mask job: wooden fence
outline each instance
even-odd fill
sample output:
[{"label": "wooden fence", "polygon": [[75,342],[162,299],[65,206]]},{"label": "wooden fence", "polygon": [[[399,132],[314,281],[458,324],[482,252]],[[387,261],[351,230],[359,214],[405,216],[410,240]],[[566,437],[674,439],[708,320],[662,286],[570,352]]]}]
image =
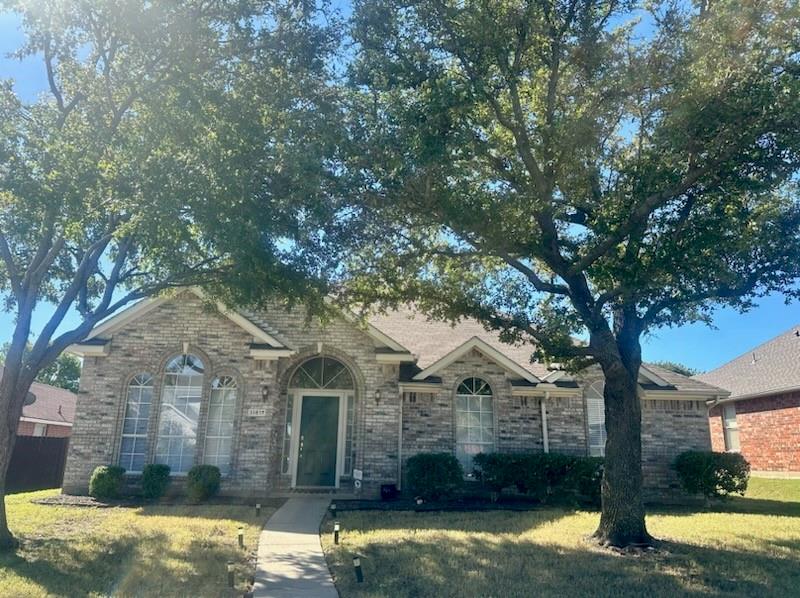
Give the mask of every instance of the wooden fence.
[{"label": "wooden fence", "polygon": [[60,487],[62,482],[67,453],[69,438],[18,436],[16,441],[6,478],[6,492],[16,492]]}]

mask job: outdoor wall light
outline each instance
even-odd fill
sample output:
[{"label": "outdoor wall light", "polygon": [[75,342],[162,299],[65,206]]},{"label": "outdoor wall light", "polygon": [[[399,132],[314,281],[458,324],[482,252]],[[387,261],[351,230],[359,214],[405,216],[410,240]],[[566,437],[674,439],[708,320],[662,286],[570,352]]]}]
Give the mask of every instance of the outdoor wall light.
[{"label": "outdoor wall light", "polygon": [[374,395],[375,400],[376,404],[379,404],[381,397],[381,391],[380,389],[376,389]]},{"label": "outdoor wall light", "polygon": [[262,400],[263,402],[267,402],[269,397],[269,387],[265,385],[262,389]]}]

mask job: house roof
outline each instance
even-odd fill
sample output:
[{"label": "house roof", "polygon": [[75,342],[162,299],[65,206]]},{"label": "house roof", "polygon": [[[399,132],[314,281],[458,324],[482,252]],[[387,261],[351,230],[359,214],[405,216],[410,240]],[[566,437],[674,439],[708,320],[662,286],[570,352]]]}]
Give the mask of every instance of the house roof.
[{"label": "house roof", "polygon": [[730,398],[735,399],[774,394],[791,390],[800,389],[800,325],[795,325],[787,331],[743,354],[718,368],[706,373],[697,375],[694,379],[726,389],[731,393]]},{"label": "house roof", "polygon": [[[539,381],[564,386],[576,386],[570,376],[549,370],[545,364],[530,360],[535,347],[530,344],[511,345],[501,341],[498,332],[486,330],[484,326],[475,320],[465,318],[455,325],[430,319],[426,316],[407,307],[394,311],[373,316],[369,322],[407,348],[419,358],[416,365],[407,367],[404,374],[407,379],[420,380],[425,373],[435,374],[437,364],[446,364],[449,358],[458,358],[464,348],[477,348],[498,361],[496,354],[513,362],[513,366],[506,368],[513,372],[522,370],[529,375],[519,375],[528,385]],[[702,381],[684,376],[652,364],[642,364],[642,378],[648,382],[641,385],[646,390],[676,391],[682,394],[714,395],[721,393],[720,389]]]},{"label": "house roof", "polygon": [[496,332],[486,330],[483,325],[475,320],[465,318],[454,326],[446,322],[432,320],[423,314],[406,307],[384,314],[378,314],[370,318],[370,323],[417,356],[417,365],[421,370],[425,370],[435,363],[440,361],[467,343],[476,338],[503,355],[536,379],[541,379],[548,375],[548,369],[544,364],[530,361],[534,348],[531,344],[512,345],[502,342]]},{"label": "house roof", "polygon": [[[38,382],[33,382],[30,391],[37,399],[32,403],[23,407],[22,417],[59,424],[70,425],[74,422],[74,417],[77,395],[67,390]],[[0,378],[2,378],[4,368],[0,365]]]}]

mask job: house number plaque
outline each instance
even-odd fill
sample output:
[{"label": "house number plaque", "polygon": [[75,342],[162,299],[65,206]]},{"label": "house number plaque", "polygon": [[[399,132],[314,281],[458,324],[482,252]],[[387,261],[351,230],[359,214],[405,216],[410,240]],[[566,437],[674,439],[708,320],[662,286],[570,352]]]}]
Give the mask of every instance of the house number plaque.
[{"label": "house number plaque", "polygon": [[250,407],[247,411],[247,417],[267,417],[267,407]]}]

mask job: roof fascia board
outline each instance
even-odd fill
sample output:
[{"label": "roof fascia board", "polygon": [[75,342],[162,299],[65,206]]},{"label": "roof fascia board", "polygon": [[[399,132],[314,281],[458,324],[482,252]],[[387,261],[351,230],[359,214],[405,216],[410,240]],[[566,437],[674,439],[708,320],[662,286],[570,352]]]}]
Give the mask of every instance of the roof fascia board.
[{"label": "roof fascia board", "polygon": [[278,348],[276,349],[250,349],[250,357],[256,360],[263,361],[275,361],[283,357],[289,357],[297,353],[294,349]]},{"label": "roof fascia board", "polygon": [[110,347],[110,343],[99,345],[86,344],[77,343],[68,346],[65,350],[68,353],[82,357],[105,357],[109,355]]},{"label": "roof fascia board", "polygon": [[35,423],[40,423],[50,425],[63,426],[67,427],[71,427],[74,425],[70,422],[50,420],[46,419],[38,418],[27,416],[21,416],[20,421]]},{"label": "roof fascia board", "polygon": [[478,337],[473,337],[414,376],[414,380],[423,380],[438,371],[450,365],[471,350],[476,349],[509,371],[532,383],[540,383],[539,379],[518,364]]},{"label": "roof fascia board", "polygon": [[665,380],[659,376],[654,372],[648,368],[645,364],[641,364],[639,374],[651,382],[660,386],[671,386],[670,383]]},{"label": "roof fascia board", "polygon": [[423,393],[438,392],[443,387],[442,383],[405,382],[401,382],[399,385],[400,392],[419,392]]},{"label": "roof fascia board", "polygon": [[648,390],[640,389],[640,396],[645,399],[652,400],[702,400],[718,398],[727,395],[726,391],[718,390],[687,390],[683,391],[679,390]]},{"label": "roof fascia board", "polygon": [[407,363],[410,362],[412,363],[416,361],[416,356],[410,353],[376,353],[376,359],[378,363],[389,364]]}]

